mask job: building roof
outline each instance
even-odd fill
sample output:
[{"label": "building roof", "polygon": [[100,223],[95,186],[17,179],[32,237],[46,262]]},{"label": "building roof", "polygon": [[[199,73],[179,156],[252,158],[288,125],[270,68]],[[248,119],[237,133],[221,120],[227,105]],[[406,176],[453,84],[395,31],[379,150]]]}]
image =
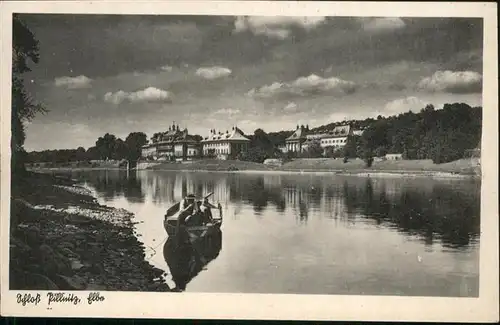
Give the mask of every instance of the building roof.
[{"label": "building roof", "polygon": [[350,125],[339,125],[341,126],[336,126],[333,130],[328,133],[328,135],[341,136],[346,136],[350,134],[351,129]]},{"label": "building roof", "polygon": [[236,127],[234,127],[230,130],[225,132],[218,132],[214,130],[211,130],[210,135],[206,137],[201,141],[203,142],[208,142],[229,141],[251,141],[244,134],[242,130]]},{"label": "building roof", "polygon": [[179,126],[174,124],[169,127],[168,131],[163,132],[159,134],[157,141],[150,144],[144,145],[142,148],[152,147],[158,144],[170,144],[183,143],[194,144],[198,142],[194,136],[189,134],[187,128],[182,129],[184,130],[179,129]]},{"label": "building roof", "polygon": [[286,137],[286,141],[297,140],[306,138],[307,132],[306,128],[302,126],[299,126],[292,135],[287,138]]},{"label": "building roof", "polygon": [[307,139],[302,143],[302,146],[308,146],[314,143],[318,143],[318,139],[316,138],[317,139],[311,138]]}]

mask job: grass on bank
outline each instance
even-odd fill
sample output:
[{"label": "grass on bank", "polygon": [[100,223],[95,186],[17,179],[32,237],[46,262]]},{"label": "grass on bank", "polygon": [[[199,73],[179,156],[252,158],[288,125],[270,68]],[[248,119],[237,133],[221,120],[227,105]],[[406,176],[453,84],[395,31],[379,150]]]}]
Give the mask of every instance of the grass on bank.
[{"label": "grass on bank", "polygon": [[381,161],[375,161],[370,168],[366,167],[365,162],[360,159],[352,159],[345,163],[340,159],[317,158],[319,159],[298,159],[284,164],[281,168],[287,170],[305,170],[303,171],[313,170],[364,171],[362,172],[379,171],[395,172],[402,171],[412,172],[429,171],[440,172],[463,173],[474,173],[478,167],[476,162],[470,159],[462,159],[447,163],[439,164],[435,164],[430,160],[403,160],[393,161],[389,160]]},{"label": "grass on bank", "polygon": [[157,163],[147,168],[154,170],[183,170],[194,171],[198,170],[209,171],[306,171],[371,172],[379,171],[396,172],[442,172],[468,174],[476,174],[479,169],[477,162],[471,159],[462,159],[447,163],[439,164],[435,164],[430,160],[423,160],[375,161],[371,167],[367,168],[364,161],[360,159],[351,159],[345,164],[342,159],[318,158],[310,159],[297,159],[285,163],[279,167],[272,166],[251,162],[232,160],[203,160],[186,163],[173,163],[167,162]]},{"label": "grass on bank", "polygon": [[204,159],[204,160],[195,161],[182,163],[171,162],[167,162],[159,163],[147,169],[158,170],[187,170],[194,171],[198,170],[209,171],[238,171],[254,170],[259,171],[274,170],[277,168],[266,165],[259,163],[245,161],[233,160]]}]

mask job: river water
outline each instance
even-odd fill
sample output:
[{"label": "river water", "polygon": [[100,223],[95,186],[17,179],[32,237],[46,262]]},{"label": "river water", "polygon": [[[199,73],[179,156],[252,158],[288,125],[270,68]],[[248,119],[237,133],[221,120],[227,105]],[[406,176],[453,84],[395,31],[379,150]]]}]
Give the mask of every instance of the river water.
[{"label": "river water", "polygon": [[[428,178],[383,178],[328,175],[262,174],[144,171],[86,171],[72,172],[72,176],[91,188],[102,204],[126,209],[136,214],[136,230],[139,240],[145,244],[147,257],[150,263],[166,271],[166,280],[169,285],[190,292],[401,295],[420,296],[478,296],[479,274],[480,182],[471,180],[435,180]],[[213,191],[212,201],[222,204],[224,221],[220,238],[207,246],[186,251],[172,250],[162,223],[166,209],[189,192],[201,196]]]}]

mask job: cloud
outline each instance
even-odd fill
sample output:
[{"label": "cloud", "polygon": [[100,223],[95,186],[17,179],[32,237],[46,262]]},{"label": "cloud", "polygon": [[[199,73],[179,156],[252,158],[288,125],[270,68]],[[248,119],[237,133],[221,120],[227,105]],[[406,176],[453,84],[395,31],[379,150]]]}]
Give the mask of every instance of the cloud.
[{"label": "cloud", "polygon": [[148,102],[157,101],[171,101],[171,93],[167,91],[152,87],[142,90],[134,92],[127,92],[120,90],[114,93],[109,92],[104,95],[104,101],[118,105],[125,101],[128,101],[132,103],[150,101]]},{"label": "cloud", "polygon": [[419,111],[423,108],[430,103],[413,96],[409,96],[409,97],[397,99],[387,103],[385,106],[385,112],[390,113],[400,113],[407,112],[411,110],[415,112]]},{"label": "cloud", "polygon": [[55,78],[55,86],[60,87],[66,87],[69,89],[74,89],[87,88],[91,87],[91,85],[92,79],[89,78],[83,75],[79,75],[81,76],[73,77],[67,77],[67,76]]},{"label": "cloud", "polygon": [[399,29],[405,27],[406,25],[402,19],[397,17],[389,17],[385,18],[361,18],[364,30],[371,31],[383,31]]},{"label": "cloud", "polygon": [[457,71],[455,72],[447,70],[448,71],[437,71],[430,77],[423,78],[418,84],[418,88],[434,92],[438,91],[458,94],[473,93],[479,93],[482,89],[482,77],[479,73],[471,71]]},{"label": "cloud", "polygon": [[214,112],[213,115],[220,115],[231,116],[239,114],[241,111],[238,109],[227,108],[223,108]]},{"label": "cloud", "polygon": [[174,69],[170,66],[168,65],[164,65],[166,66],[163,66],[160,68],[161,70],[169,72],[173,70]]},{"label": "cloud", "polygon": [[211,80],[227,76],[231,74],[233,72],[229,69],[224,67],[215,66],[213,67],[204,67],[197,69],[196,74],[197,75],[203,78]]},{"label": "cloud", "polygon": [[335,95],[349,94],[354,92],[356,89],[356,84],[350,81],[346,81],[335,77],[327,78],[323,78],[312,73],[309,77],[300,77],[294,81],[287,83],[275,82],[270,85],[265,85],[259,88],[254,88],[247,93],[247,96],[258,98],[268,98],[278,96],[282,96],[287,97],[292,96],[309,96],[324,93]]},{"label": "cloud", "polygon": [[282,109],[286,112],[296,112],[297,110],[297,104],[293,102],[290,102]]},{"label": "cloud", "polygon": [[291,32],[292,27],[297,26],[307,30],[311,29],[322,23],[326,18],[322,16],[314,17],[310,17],[264,16],[259,16],[245,17],[241,16],[236,19],[234,27],[234,32],[238,33],[240,32],[249,31],[256,35],[264,35],[270,38],[283,39],[287,38]]}]

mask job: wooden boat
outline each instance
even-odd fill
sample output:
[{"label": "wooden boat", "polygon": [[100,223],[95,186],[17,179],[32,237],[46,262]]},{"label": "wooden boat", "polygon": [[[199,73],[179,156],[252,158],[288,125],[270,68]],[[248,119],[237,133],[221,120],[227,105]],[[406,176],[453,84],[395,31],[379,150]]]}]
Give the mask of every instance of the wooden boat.
[{"label": "wooden boat", "polygon": [[[220,204],[218,204],[219,215],[217,219],[213,217],[211,222],[203,224],[191,225],[185,222],[186,218],[190,215],[191,206],[181,211],[180,208],[180,202],[177,202],[167,210],[164,220],[164,227],[169,237],[185,237],[180,240],[185,241],[194,242],[211,235],[219,231],[222,224],[222,210]],[[211,193],[202,199],[206,199],[214,193]]]}]

